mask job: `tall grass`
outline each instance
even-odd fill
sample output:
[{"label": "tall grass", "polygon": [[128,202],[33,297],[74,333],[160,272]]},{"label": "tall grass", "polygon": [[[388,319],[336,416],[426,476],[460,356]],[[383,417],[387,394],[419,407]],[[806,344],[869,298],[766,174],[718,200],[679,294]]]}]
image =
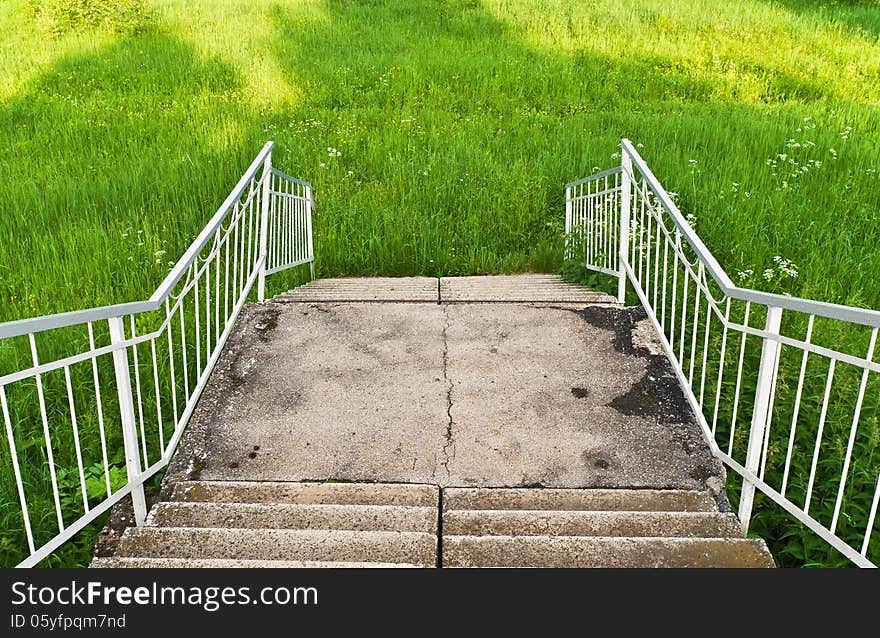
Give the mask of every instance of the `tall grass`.
[{"label": "tall grass", "polygon": [[[266,139],[276,140],[275,164],[313,182],[317,196],[315,233],[318,275],[441,274],[559,270],[562,265],[562,183],[616,163],[619,137],[632,138],[667,188],[678,192],[680,208],[697,216],[697,231],[728,271],[745,273],[742,283],[822,300],[880,308],[880,203],[878,199],[880,100],[880,13],[875,2],[595,0],[405,0],[144,1],[121,17],[51,22],[46,12],[72,3],[9,0],[0,11],[0,321],[147,297],[199,230]],[[14,518],[15,493],[3,488],[4,561],[14,563],[22,546]],[[777,255],[796,263],[800,276],[763,278]],[[270,278],[273,291],[288,288],[300,273]],[[783,525],[769,507],[767,530],[780,536]],[[0,473],[8,477],[8,455],[4,452]],[[82,563],[84,551],[63,563]]]}]

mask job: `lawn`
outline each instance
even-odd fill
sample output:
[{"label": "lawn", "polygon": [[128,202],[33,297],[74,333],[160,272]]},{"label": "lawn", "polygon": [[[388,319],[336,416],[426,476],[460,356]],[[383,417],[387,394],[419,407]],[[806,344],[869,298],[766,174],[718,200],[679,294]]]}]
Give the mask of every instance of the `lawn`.
[{"label": "lawn", "polygon": [[[867,1],[755,0],[363,0],[123,0],[115,11],[94,11],[95,0],[6,0],[0,11],[0,321],[145,298],[153,291],[268,138],[276,141],[275,165],[313,183],[317,199],[314,227],[318,276],[456,274],[560,270],[562,266],[563,183],[619,163],[619,138],[631,138],[724,267],[743,285],[880,310],[880,3]],[[3,563],[16,563],[23,548],[6,448],[0,458]],[[295,285],[302,272],[271,277],[270,293]],[[54,564],[78,564],[88,559],[87,551],[61,551]],[[82,534],[87,549],[95,531]]]}]

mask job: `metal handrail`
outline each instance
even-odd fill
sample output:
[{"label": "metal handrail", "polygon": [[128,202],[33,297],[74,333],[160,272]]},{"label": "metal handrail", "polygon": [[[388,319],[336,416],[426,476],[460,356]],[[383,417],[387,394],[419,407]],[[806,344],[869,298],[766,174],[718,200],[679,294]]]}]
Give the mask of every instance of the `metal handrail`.
[{"label": "metal handrail", "polygon": [[630,157],[641,173],[683,237],[694,252],[704,264],[708,273],[726,296],[733,298],[825,317],[875,327],[880,326],[880,311],[859,308],[760,291],[752,289],[737,287],[686,220],[665,189],[653,173],[629,139],[621,139],[622,150]]},{"label": "metal handrail", "polygon": [[585,183],[595,181],[604,177],[613,175],[619,173],[623,170],[621,166],[616,166],[573,182],[566,183],[565,186],[566,189],[575,187]]},{"label": "metal handrail", "polygon": [[[859,458],[855,447],[869,381],[878,382],[880,363],[874,361],[880,326],[879,311],[763,292],[735,286],[629,140],[621,140],[621,165],[566,185],[566,256],[581,259],[587,268],[618,278],[618,301],[623,304],[630,284],[645,310],[712,453],[743,479],[738,512],[744,531],[749,529],[756,489],[860,567],[875,567],[868,552],[880,506],[880,477],[864,471],[849,476]],[[859,353],[844,352],[835,342],[829,346],[813,342],[813,327],[817,316],[850,325]],[[835,507],[827,519],[810,509],[820,474],[837,493],[820,495]],[[849,520],[845,539],[837,527],[854,501],[847,494],[858,480],[857,494],[867,512],[866,520]],[[813,443],[811,456],[792,465],[798,430],[812,418],[816,429],[804,435]],[[822,449],[823,433],[829,431],[833,417],[839,435],[848,434],[845,449],[840,457],[826,458],[835,452]],[[833,390],[850,393],[852,413],[828,410]],[[790,368],[781,379],[780,363],[783,347],[800,355],[799,375]],[[828,363],[826,379],[806,379],[809,357]],[[777,450],[785,450],[780,483],[774,485],[765,473],[768,462],[782,464]],[[777,452],[771,453],[771,427],[779,428],[779,417],[788,418],[786,438],[776,442]],[[747,337],[761,339],[760,358],[746,363]],[[786,331],[807,329],[805,336],[782,334],[782,318],[785,311],[797,313]],[[835,372],[843,369],[860,382],[835,386]],[[797,468],[803,501],[796,504],[790,492]],[[777,406],[777,388],[788,394],[782,407]],[[707,283],[710,277],[721,293],[718,299]],[[804,397],[805,384],[822,385]],[[724,404],[729,424],[718,421]],[[711,338],[713,323],[722,333],[720,338]],[[813,406],[812,416],[802,408],[806,400]],[[754,387],[751,414],[746,407]],[[736,317],[732,315],[732,304],[738,308]],[[749,325],[762,320],[763,326]]]},{"label": "metal handrail", "polygon": [[271,155],[275,142],[269,141],[263,147],[236,185],[212,217],[148,300],[120,303],[94,308],[60,313],[0,323],[0,339],[26,335],[100,320],[158,310],[175,286],[186,273],[195,258],[211,238],[257,171]]},{"label": "metal handrail", "polygon": [[[136,524],[142,525],[146,514],[144,483],[167,465],[241,311],[254,287],[259,301],[264,300],[267,275],[308,262],[314,278],[314,252],[312,242],[312,192],[310,183],[291,177],[272,167],[272,141],[265,144],[228,196],[148,300],[56,314],[0,324],[0,340],[27,336],[32,364],[0,376],[0,415],[7,439],[29,553],[19,567],[34,566],[123,497],[131,496]],[[29,497],[44,496],[45,487],[25,483],[15,437],[41,421],[45,458],[35,463],[47,465],[58,531],[32,528]],[[35,335],[73,326],[86,327],[88,340],[65,333],[64,339],[71,339],[76,353],[42,360]],[[126,481],[119,487],[112,489],[108,428],[123,435]],[[91,442],[93,455],[99,441],[104,486],[97,493],[87,485],[82,441]],[[56,466],[77,472],[80,507],[62,501]],[[60,465],[54,449],[60,431],[72,432],[77,465]],[[11,390],[21,382],[37,388],[36,403]],[[49,412],[49,387],[68,408],[67,413]],[[109,337],[99,344],[93,325],[106,319]],[[72,384],[73,370],[83,374],[88,366],[88,381]],[[65,383],[59,387],[50,375],[63,372]],[[77,416],[91,420],[93,428],[83,428]],[[141,321],[138,315],[165,311],[163,316],[149,315]],[[138,335],[139,322],[148,329]]]}]

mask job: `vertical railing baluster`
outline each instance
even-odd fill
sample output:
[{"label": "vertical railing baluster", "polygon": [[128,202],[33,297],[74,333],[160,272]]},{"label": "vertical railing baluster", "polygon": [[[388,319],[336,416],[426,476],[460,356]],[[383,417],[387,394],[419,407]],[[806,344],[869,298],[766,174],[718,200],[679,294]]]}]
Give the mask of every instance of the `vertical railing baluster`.
[{"label": "vertical railing baluster", "polygon": [[270,199],[272,198],[271,183],[271,152],[266,158],[265,163],[262,188],[263,188],[261,204],[259,238],[259,258],[261,262],[259,269],[258,282],[258,301],[262,302],[265,298],[265,282],[267,266],[267,236],[269,225]]},{"label": "vertical railing baluster", "polygon": [[[169,356],[170,376],[174,427],[176,429],[179,418],[179,414],[176,387],[176,379],[174,361],[174,353],[172,329],[173,323],[173,314],[170,308],[170,301],[167,297],[165,301],[166,317],[165,321],[166,325]],[[165,451],[163,446],[163,456]]]},{"label": "vertical railing baluster", "polygon": [[803,509],[804,513],[808,514],[817,472],[822,440],[826,421],[831,389],[832,387],[836,364],[836,360],[831,358],[827,375],[825,388],[821,410],[811,466]]},{"label": "vertical railing baluster", "polygon": [[65,381],[68,398],[75,452],[83,501],[84,512],[89,513],[88,495],[85,477],[77,417],[73,390],[69,366],[64,366]]},{"label": "vertical railing baluster", "polygon": [[618,286],[617,299],[619,304],[624,304],[625,300],[627,273],[625,266],[629,263],[628,246],[632,189],[632,159],[622,146],[621,151],[621,169],[620,220],[619,258],[620,264],[618,276]]},{"label": "vertical railing baluster", "polygon": [[870,542],[878,509],[878,503],[880,503],[880,473],[878,473],[877,482],[869,513],[865,534],[860,554],[864,557],[866,557]]},{"label": "vertical railing baluster", "polygon": [[193,272],[193,277],[192,286],[194,293],[194,340],[196,360],[195,375],[194,383],[197,388],[201,378],[201,335],[200,316],[199,283],[200,277],[197,257],[192,266]]},{"label": "vertical railing baluster", "polygon": [[566,260],[572,260],[571,231],[572,233],[572,211],[571,188],[570,186],[565,186],[565,227],[564,250],[564,255]]},{"label": "vertical railing baluster", "polygon": [[18,458],[11,418],[9,411],[7,398],[4,385],[0,385],[0,408],[3,416],[13,471],[15,478],[18,496],[29,549],[31,554],[36,551],[34,541],[29,512],[26,496],[24,490],[24,485]]},{"label": "vertical railing baluster", "polygon": [[[833,517],[830,529],[835,533],[840,512],[848,473],[865,394],[868,379],[870,372],[866,366],[862,375],[849,437],[837,495]],[[870,338],[866,361],[872,362],[879,329],[875,327],[872,331]]]},{"label": "vertical railing baluster", "polygon": [[218,240],[214,261],[215,267],[215,293],[214,298],[215,302],[214,315],[215,337],[214,341],[215,345],[219,344],[221,332],[225,329],[225,322],[221,330],[220,307],[220,268],[221,260],[220,256],[224,243],[224,238],[222,234],[222,229],[218,228],[217,234]]},{"label": "vertical railing baluster", "polygon": [[[53,493],[53,499],[55,507],[59,531],[64,531],[65,527],[63,519],[58,483],[56,473],[53,450],[48,422],[48,417],[41,374],[37,373],[34,376],[36,384],[37,394],[43,428],[47,458]],[[39,361],[34,333],[28,335],[31,349],[33,365],[39,367]]]},{"label": "vertical railing baluster", "polygon": [[312,214],[313,208],[313,194],[310,186],[306,186],[305,191],[306,200],[305,204],[306,218],[306,226],[307,242],[306,247],[310,268],[310,279],[315,280],[315,261],[313,243]]},{"label": "vertical railing baluster", "polygon": [[[804,349],[794,403],[793,413],[785,462],[780,493],[784,496],[787,488],[798,419],[803,388],[809,352],[809,350]],[[811,344],[813,326],[814,326],[815,315],[810,315],[808,322],[804,343]]]},{"label": "vertical railing baluster", "polygon": [[[689,387],[693,389],[693,375],[695,364],[695,358],[697,347],[697,341],[699,325],[699,316],[701,295],[700,280],[703,270],[703,264],[701,261],[698,268],[698,274],[695,283],[694,298],[695,296],[691,347],[688,380]],[[710,311],[707,307],[707,313]]]},{"label": "vertical railing baluster", "polygon": [[[741,336],[740,349],[738,359],[737,374],[734,393],[734,400],[731,421],[731,427],[727,454],[732,457],[740,397],[741,384],[742,378],[747,333],[744,329]],[[746,302],[744,314],[743,326],[748,328],[751,302]]]},{"label": "vertical railing baluster", "polygon": [[160,455],[164,459],[165,448],[163,420],[161,402],[161,395],[158,368],[158,362],[156,348],[156,338],[152,338],[150,341],[154,378],[156,402],[157,425],[159,441]]},{"label": "vertical railing baluster", "polygon": [[719,367],[715,400],[711,430],[713,437],[713,441],[717,430],[717,422],[719,410],[722,387],[722,383],[725,360],[731,300],[728,296],[726,303],[719,362]]},{"label": "vertical railing baluster", "polygon": [[703,351],[701,367],[701,375],[699,397],[698,404],[703,411],[704,409],[705,386],[707,375],[708,354],[709,346],[709,340],[711,321],[713,314],[713,300],[708,293],[708,284],[704,281],[707,290],[706,295],[707,304],[706,315],[706,323],[704,329],[704,336]]},{"label": "vertical railing baluster", "polygon": [[[132,346],[133,362],[135,377],[135,386],[137,399],[138,419],[140,427],[143,461],[145,467],[149,465],[145,432],[144,417],[140,378],[138,349],[137,344],[133,342]],[[136,328],[134,315],[130,315],[130,324],[132,340],[136,337]]]},{"label": "vertical railing baluster", "polygon": [[[775,368],[781,345],[773,336],[779,336],[781,323],[782,309],[777,307],[768,307],[764,331],[768,336],[764,336],[758,374],[755,402],[747,447],[747,452],[744,468],[751,475],[757,475],[764,441],[764,431],[772,408],[771,395],[776,383]],[[755,489],[755,485],[750,476],[744,476],[742,486],[738,515],[744,533],[748,533],[752,512]]]},{"label": "vertical railing baluster", "polygon": [[108,319],[111,344],[117,346],[113,353],[114,366],[118,395],[128,482],[131,486],[131,494],[136,526],[143,526],[146,515],[146,503],[142,480],[137,430],[131,386],[130,372],[125,341],[124,326],[121,316]]}]

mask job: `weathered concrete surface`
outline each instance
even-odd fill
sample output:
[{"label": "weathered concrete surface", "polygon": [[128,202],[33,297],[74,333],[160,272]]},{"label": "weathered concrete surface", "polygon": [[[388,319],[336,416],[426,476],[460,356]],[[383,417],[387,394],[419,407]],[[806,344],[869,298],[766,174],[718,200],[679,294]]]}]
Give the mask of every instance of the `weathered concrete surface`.
[{"label": "weathered concrete surface", "polygon": [[453,510],[443,514],[443,530],[445,535],[501,536],[532,536],[641,537],[700,537],[704,538],[743,537],[736,515],[706,512],[619,512],[523,510]]},{"label": "weathered concrete surface", "polygon": [[771,568],[774,564],[762,540],[726,538],[689,538],[541,536],[444,536],[443,567],[540,567],[615,568]]},{"label": "weathered concrete surface", "polygon": [[201,400],[171,469],[171,478],[194,477],[210,480],[359,480],[434,483],[447,425],[446,386],[443,377],[443,336],[444,308],[436,304],[268,304],[248,306]]},{"label": "weathered concrete surface", "polygon": [[323,303],[334,302],[418,302],[437,303],[439,299],[439,279],[434,277],[407,277],[385,278],[376,277],[367,279],[361,278],[318,279],[276,297],[276,301],[313,302]]},{"label": "weathered concrete surface", "polygon": [[316,529],[362,531],[407,531],[436,533],[438,514],[436,503],[433,507],[419,507],[388,505],[297,504],[281,503],[170,502],[169,502],[159,502],[150,510],[148,525],[170,527],[274,529]]},{"label": "weathered concrete surface", "polygon": [[718,512],[717,504],[709,492],[688,490],[663,490],[591,489],[587,490],[506,488],[501,489],[461,488],[447,488],[444,492],[443,511],[492,510],[542,511],[552,510],[563,511],[638,512]]},{"label": "weathered concrete surface", "polygon": [[[99,558],[93,566],[272,567],[276,561],[290,567],[321,567],[336,562],[341,567],[370,564],[433,567],[437,565],[440,489],[434,485],[366,483],[328,483],[196,481],[177,483],[171,493],[172,500],[158,503],[152,508],[144,526],[127,528],[114,549],[114,555]],[[120,562],[125,557],[149,562]]]},{"label": "weathered concrete surface", "polygon": [[697,489],[706,486],[705,479],[721,471],[706,447],[674,380],[664,385],[656,379],[667,372],[656,358],[646,358],[629,344],[618,343],[631,335],[628,324],[615,325],[615,317],[626,317],[621,309],[598,306],[553,306],[542,304],[456,304],[447,307],[447,372],[451,387],[452,442],[447,448],[446,483],[452,485],[592,487],[640,487]]},{"label": "weathered concrete surface", "polygon": [[320,568],[418,568],[423,565],[408,563],[359,562],[343,561],[313,561],[226,559],[154,558],[116,556],[95,558],[89,566],[93,568],[181,568],[185,569],[200,568],[216,569],[221,568],[276,568],[287,569]]},{"label": "weathered concrete surface", "polygon": [[440,299],[442,303],[530,302],[547,303],[592,303],[609,304],[616,303],[616,299],[606,294],[587,287],[564,281],[561,276],[549,274],[530,274],[526,275],[497,275],[454,277],[442,277],[439,282]]},{"label": "weathered concrete surface", "polygon": [[607,305],[502,303],[295,303],[276,301],[247,307],[207,388],[168,475],[166,485],[182,479],[225,480],[322,480],[402,482],[468,486],[633,487],[720,490],[722,466],[712,459],[664,358],[633,342],[636,312]]},{"label": "weathered concrete surface", "polygon": [[207,481],[179,482],[174,486],[172,500],[184,503],[227,503],[325,505],[389,505],[405,507],[437,507],[439,500],[439,489],[433,485],[366,483],[349,483],[331,482],[321,483],[295,482]]},{"label": "weathered concrete surface", "polygon": [[436,565],[437,536],[433,533],[310,529],[258,529],[155,527],[128,528],[117,549],[118,555],[148,558],[210,559],[219,557],[238,560],[283,560],[406,563],[432,567]]}]

